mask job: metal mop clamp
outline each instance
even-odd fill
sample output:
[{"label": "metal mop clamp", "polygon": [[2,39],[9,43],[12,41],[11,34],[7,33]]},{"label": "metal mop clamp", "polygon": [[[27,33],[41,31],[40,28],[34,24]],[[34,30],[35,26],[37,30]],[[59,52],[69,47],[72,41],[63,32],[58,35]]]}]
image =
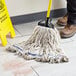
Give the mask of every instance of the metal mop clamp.
[{"label": "metal mop clamp", "polygon": [[52,4],[52,0],[49,0],[49,4],[47,14],[46,20],[45,21],[41,20],[43,21],[38,22],[38,25],[47,27],[52,28],[54,29],[54,25],[51,23],[52,19],[50,17],[50,12]]}]

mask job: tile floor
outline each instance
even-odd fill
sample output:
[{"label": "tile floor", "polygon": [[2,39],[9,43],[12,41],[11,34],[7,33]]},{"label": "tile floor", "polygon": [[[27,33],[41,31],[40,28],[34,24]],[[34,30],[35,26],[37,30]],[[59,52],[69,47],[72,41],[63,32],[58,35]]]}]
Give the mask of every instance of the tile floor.
[{"label": "tile floor", "polygon": [[[19,43],[23,41],[28,39],[32,33],[33,30],[36,25],[37,25],[38,21],[35,22],[27,23],[26,24],[14,25],[15,30],[16,34],[16,37],[14,39],[8,38],[7,37],[8,43],[6,47],[2,47],[0,44],[0,76],[76,76],[76,67],[75,69],[76,63],[76,35],[71,38],[67,39],[62,39],[61,42],[61,46],[64,51],[69,58],[69,63],[57,64],[55,64],[41,63],[31,60],[32,61],[27,61],[20,57],[12,53],[6,52],[5,49],[6,48],[11,45],[17,43]],[[52,21],[53,25],[54,23],[59,30],[61,28],[56,25],[56,19],[55,19]],[[62,28],[64,27],[60,27]]]}]

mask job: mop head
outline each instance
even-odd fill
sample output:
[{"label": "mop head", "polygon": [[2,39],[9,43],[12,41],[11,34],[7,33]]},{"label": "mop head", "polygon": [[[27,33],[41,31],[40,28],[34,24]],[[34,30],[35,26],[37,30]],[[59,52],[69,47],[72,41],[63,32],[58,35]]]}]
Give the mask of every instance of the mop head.
[{"label": "mop head", "polygon": [[14,52],[20,56],[22,56],[24,59],[29,60],[35,60],[41,62],[42,62],[57,63],[68,62],[68,59],[65,55],[60,46],[60,37],[59,33],[56,28],[52,29],[53,28],[48,28],[40,26],[36,26],[30,38],[26,41],[21,42],[21,43],[10,46],[6,49],[7,51]]}]

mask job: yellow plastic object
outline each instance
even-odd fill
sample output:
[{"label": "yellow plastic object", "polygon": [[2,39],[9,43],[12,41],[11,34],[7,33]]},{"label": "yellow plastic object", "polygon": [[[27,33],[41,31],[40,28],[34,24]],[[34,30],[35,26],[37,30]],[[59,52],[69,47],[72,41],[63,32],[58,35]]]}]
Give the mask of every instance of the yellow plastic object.
[{"label": "yellow plastic object", "polygon": [[51,17],[50,16],[50,13],[52,4],[52,0],[49,0],[49,2],[47,14],[47,18]]},{"label": "yellow plastic object", "polygon": [[6,36],[9,32],[10,33],[12,38],[15,37],[15,32],[13,27],[12,24],[11,20],[9,16],[7,8],[5,2],[5,0],[0,0],[0,36],[2,43],[3,46],[6,46],[7,45],[7,41]]}]

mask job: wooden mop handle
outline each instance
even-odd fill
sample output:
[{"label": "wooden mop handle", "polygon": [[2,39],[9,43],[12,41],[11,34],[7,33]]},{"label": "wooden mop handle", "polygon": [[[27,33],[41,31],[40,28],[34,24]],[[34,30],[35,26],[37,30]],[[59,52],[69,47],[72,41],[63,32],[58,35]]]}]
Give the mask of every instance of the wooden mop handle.
[{"label": "wooden mop handle", "polygon": [[47,18],[51,17],[50,16],[50,13],[52,5],[52,0],[49,0],[49,2],[47,14]]}]

